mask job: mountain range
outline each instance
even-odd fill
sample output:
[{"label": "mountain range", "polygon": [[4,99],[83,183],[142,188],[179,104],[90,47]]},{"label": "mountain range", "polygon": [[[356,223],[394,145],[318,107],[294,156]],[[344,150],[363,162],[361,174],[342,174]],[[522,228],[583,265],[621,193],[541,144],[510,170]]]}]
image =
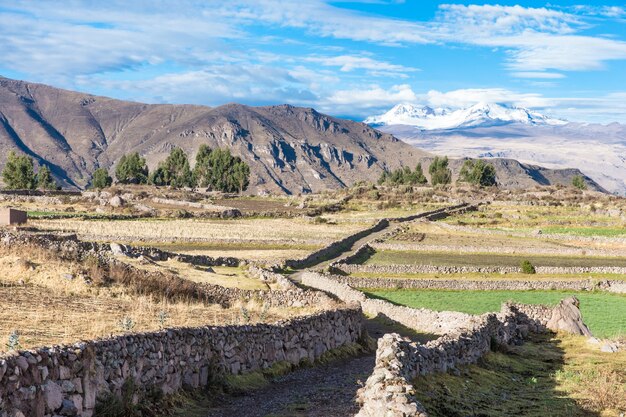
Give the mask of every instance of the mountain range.
[{"label": "mountain range", "polygon": [[[285,105],[254,107],[233,103],[215,107],[193,105],[147,104],[113,99],[0,77],[0,168],[4,165],[8,151],[15,150],[31,156],[38,166],[48,165],[57,181],[64,187],[81,189],[88,186],[93,171],[100,166],[111,171],[123,154],[138,152],[146,158],[149,168],[153,169],[175,147],[180,147],[189,155],[193,165],[198,147],[205,143],[212,148],[226,147],[249,164],[251,169],[250,193],[260,194],[269,193],[296,194],[342,188],[360,181],[376,181],[384,170],[393,170],[403,166],[414,167],[419,161],[428,164],[432,154],[365,124],[322,114],[313,109]],[[510,188],[528,187],[539,184],[570,183],[572,177],[580,172],[572,169],[553,170],[508,159],[494,159],[499,183]],[[455,174],[461,166],[459,160],[451,164]],[[586,178],[592,189],[602,189],[590,179]]]},{"label": "mountain range", "polygon": [[499,126],[511,124],[538,125],[565,125],[566,121],[549,117],[528,109],[519,107],[513,107],[492,103],[480,102],[470,107],[457,109],[441,108],[432,108],[428,106],[419,107],[409,104],[398,104],[382,115],[369,117],[363,122],[375,126],[404,125],[413,126],[423,130],[454,129],[491,126]]},{"label": "mountain range", "polygon": [[578,168],[611,193],[626,195],[626,125],[612,123],[607,125],[571,122],[550,117],[529,109],[484,103],[473,106],[454,110],[414,106],[409,104],[399,104],[382,115],[369,117],[364,121],[380,130],[389,133],[407,142],[430,152],[447,155],[451,157],[512,158],[527,164],[538,165],[553,169]]}]

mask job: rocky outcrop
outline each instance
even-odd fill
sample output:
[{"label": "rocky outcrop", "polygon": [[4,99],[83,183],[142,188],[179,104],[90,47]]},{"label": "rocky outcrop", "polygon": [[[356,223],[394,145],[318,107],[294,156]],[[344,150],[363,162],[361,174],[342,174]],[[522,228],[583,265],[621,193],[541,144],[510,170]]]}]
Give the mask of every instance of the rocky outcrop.
[{"label": "rocky outcrop", "polygon": [[552,314],[545,327],[554,331],[561,331],[569,333],[591,337],[592,335],[588,327],[583,322],[581,313],[579,308],[580,302],[576,297],[572,296],[562,300],[560,302],[552,311]]}]

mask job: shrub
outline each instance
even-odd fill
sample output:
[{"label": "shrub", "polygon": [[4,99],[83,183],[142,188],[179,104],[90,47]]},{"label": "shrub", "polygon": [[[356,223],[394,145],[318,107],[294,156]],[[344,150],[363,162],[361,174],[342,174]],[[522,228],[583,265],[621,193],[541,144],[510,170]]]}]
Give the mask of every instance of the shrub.
[{"label": "shrub", "polygon": [[463,165],[459,174],[458,182],[465,182],[476,185],[485,186],[496,186],[496,172],[494,166],[486,163],[482,160],[478,159],[479,160],[466,160]]},{"label": "shrub", "polygon": [[101,189],[106,188],[112,185],[112,177],[108,175],[108,171],[104,168],[98,168],[93,172],[91,183],[91,187]]},{"label": "shrub", "polygon": [[424,175],[421,163],[418,163],[414,171],[413,171],[408,167],[399,168],[391,172],[383,171],[378,182],[379,184],[402,185],[423,185],[427,183],[427,179]]},{"label": "shrub", "polygon": [[441,185],[450,184],[452,175],[451,171],[448,167],[448,160],[447,156],[441,158],[436,156],[429,167],[429,172],[431,176],[431,182],[433,186],[441,184]]},{"label": "shrub", "polygon": [[577,175],[573,177],[572,181],[572,185],[576,188],[583,190],[587,189],[587,185],[584,179],[581,175]]},{"label": "shrub", "polygon": [[36,184],[36,177],[34,173],[33,160],[31,157],[24,155],[17,155],[15,152],[11,151],[8,155],[6,164],[2,172],[2,177],[7,189],[34,189]]},{"label": "shrub", "polygon": [[522,273],[527,274],[534,274],[536,273],[536,269],[535,268],[529,260],[524,260],[523,262],[522,260],[521,267]]},{"label": "shrub", "polygon": [[123,155],[116,167],[115,174],[118,181],[123,184],[145,184],[148,180],[148,170],[145,159],[140,156],[137,152],[127,155]]}]

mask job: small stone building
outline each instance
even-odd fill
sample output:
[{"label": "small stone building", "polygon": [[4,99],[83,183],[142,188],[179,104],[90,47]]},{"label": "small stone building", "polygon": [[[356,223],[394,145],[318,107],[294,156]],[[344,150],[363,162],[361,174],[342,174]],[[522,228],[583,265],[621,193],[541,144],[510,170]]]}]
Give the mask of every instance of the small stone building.
[{"label": "small stone building", "polygon": [[7,225],[18,225],[27,223],[27,212],[10,208],[0,208],[0,225],[6,226]]}]

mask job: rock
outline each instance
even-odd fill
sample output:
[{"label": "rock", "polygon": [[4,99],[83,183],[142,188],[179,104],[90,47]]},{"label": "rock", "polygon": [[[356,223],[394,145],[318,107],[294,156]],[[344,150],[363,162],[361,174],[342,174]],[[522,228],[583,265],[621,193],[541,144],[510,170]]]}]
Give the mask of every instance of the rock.
[{"label": "rock", "polygon": [[561,300],[558,306],[553,309],[551,318],[546,325],[547,328],[554,331],[564,331],[569,333],[591,337],[592,335],[588,327],[584,324],[579,307],[580,302],[577,298],[572,296]]},{"label": "rock", "polygon": [[63,279],[71,281],[74,280],[74,275],[69,273],[65,273],[61,274],[61,276]]},{"label": "rock", "polygon": [[45,402],[47,407],[50,411],[54,411],[61,407],[63,402],[63,393],[61,387],[55,383],[50,381],[44,385],[43,389]]},{"label": "rock", "polygon": [[618,352],[619,348],[617,344],[613,342],[607,341],[600,348],[601,352],[612,353]]},{"label": "rock", "polygon": [[110,246],[110,248],[113,254],[117,256],[126,256],[126,254],[123,246],[117,243],[111,243]]},{"label": "rock", "polygon": [[205,271],[205,272],[210,273],[215,273],[214,269],[211,267],[207,267]]},{"label": "rock", "polygon": [[65,416],[75,416],[78,414],[78,410],[75,404],[72,400],[67,399],[63,399],[62,403],[62,407],[60,411],[59,412],[60,415]]},{"label": "rock", "polygon": [[125,202],[120,196],[114,196],[108,202],[110,206],[115,207],[120,207],[124,206]]}]

